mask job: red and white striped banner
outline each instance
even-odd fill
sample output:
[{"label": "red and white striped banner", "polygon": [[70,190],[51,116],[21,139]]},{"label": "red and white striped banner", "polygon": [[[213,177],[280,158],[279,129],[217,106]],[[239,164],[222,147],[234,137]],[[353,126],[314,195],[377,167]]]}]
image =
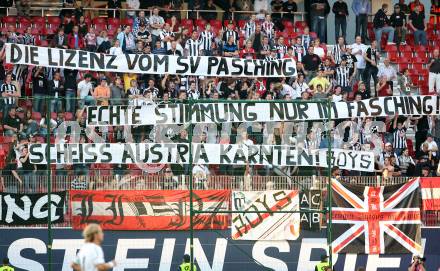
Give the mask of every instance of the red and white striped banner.
[{"label": "red and white striped banner", "polygon": [[[74,229],[81,229],[86,225],[90,223],[99,223],[104,229],[119,230],[188,230],[190,227],[190,202],[189,191],[185,190],[174,190],[114,191],[73,190],[70,192],[72,217],[72,224]],[[202,214],[198,214],[194,216],[194,229],[226,229],[230,223],[228,214],[217,214],[216,211],[220,211],[229,210],[230,190],[195,190],[193,196],[193,209],[199,211],[209,211],[214,213]]]},{"label": "red and white striped banner", "polygon": [[440,210],[440,177],[430,177],[422,178],[423,177],[419,178],[420,182],[421,189],[422,195],[423,209],[426,210]]}]

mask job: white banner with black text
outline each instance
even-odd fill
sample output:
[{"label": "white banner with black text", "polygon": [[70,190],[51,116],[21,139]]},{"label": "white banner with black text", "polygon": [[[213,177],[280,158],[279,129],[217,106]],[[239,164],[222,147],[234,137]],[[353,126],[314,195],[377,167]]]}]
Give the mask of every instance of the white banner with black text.
[{"label": "white banner with black text", "polygon": [[[118,125],[147,125],[166,124],[203,123],[248,122],[300,121],[320,120],[329,119],[328,104],[324,102],[299,103],[295,101],[289,102],[269,102],[249,101],[245,103],[230,102],[200,103],[187,104],[177,103],[157,104],[150,100],[141,106],[88,106],[87,111],[87,125],[97,126]],[[436,96],[391,96],[387,97],[378,97],[359,101],[341,102],[331,102],[331,119],[347,119],[355,117],[383,117],[397,114],[401,116],[420,115],[440,115],[440,98]]]},{"label": "white banner with black text", "polygon": [[[82,164],[99,163],[122,164],[189,164],[189,143],[88,143],[80,144],[69,143],[65,144],[50,144],[50,164]],[[255,145],[233,144],[212,144],[194,143],[192,146],[193,164],[259,165],[328,167],[327,159],[329,153],[327,149],[310,150],[306,151],[294,145]],[[332,166],[338,166],[342,169],[362,171],[374,171],[374,152],[337,149],[332,149]],[[46,150],[47,144],[34,143],[29,145],[30,161],[34,164],[47,164]]]},{"label": "white banner with black text", "polygon": [[139,54],[131,54],[111,55],[78,50],[43,47],[6,43],[6,60],[7,63],[80,70],[126,73],[155,74],[172,74],[201,76],[252,77],[287,77],[296,76],[296,62],[292,59],[283,59],[272,61],[267,61],[263,59],[249,59],[231,58],[208,56],[196,56],[190,57],[167,55]]}]

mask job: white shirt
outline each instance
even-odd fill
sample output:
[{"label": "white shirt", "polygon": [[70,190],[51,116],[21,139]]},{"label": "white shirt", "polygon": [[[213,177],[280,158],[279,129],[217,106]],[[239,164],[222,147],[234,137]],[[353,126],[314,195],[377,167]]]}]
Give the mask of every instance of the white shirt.
[{"label": "white shirt", "polygon": [[325,56],[325,52],[323,48],[319,47],[314,47],[314,54],[318,55],[321,59],[322,58]]},{"label": "white shirt", "polygon": [[93,86],[91,82],[87,82],[86,80],[83,80],[78,83],[79,97],[82,99],[90,95],[91,92],[93,88]]},{"label": "white shirt", "polygon": [[341,94],[339,95],[334,94],[333,96],[332,94],[332,101],[334,102],[338,102],[342,101],[342,95]]},{"label": "white shirt", "polygon": [[308,90],[309,88],[308,84],[305,81],[301,83],[297,82],[295,82],[292,87],[297,91],[299,91],[301,93]]},{"label": "white shirt", "polygon": [[423,144],[426,144],[424,143],[428,144],[428,149],[429,151],[433,151],[433,155],[436,156],[436,152],[432,150],[438,149],[437,143],[435,141],[431,141],[431,142],[426,141],[424,142],[423,142],[420,148],[422,151],[423,147]]},{"label": "white shirt", "polygon": [[111,47],[109,51],[109,54],[112,55],[119,55],[123,54],[122,48],[120,47]]},{"label": "white shirt", "polygon": [[269,1],[265,0],[256,0],[254,4],[254,10],[256,13],[260,13],[261,10],[265,11],[269,11],[271,7],[270,8]]},{"label": "white shirt", "polygon": [[93,243],[85,243],[81,248],[76,257],[75,262],[75,263],[80,265],[82,271],[97,271],[96,265],[102,264],[105,263],[103,251],[101,247]]},{"label": "white shirt", "polygon": [[397,75],[396,72],[396,71],[390,64],[387,68],[385,65],[382,65],[379,67],[378,76],[379,77],[385,76],[388,81],[395,79]]},{"label": "white shirt", "polygon": [[[140,4],[139,0],[127,0],[126,3],[127,4],[127,8],[132,9],[139,9],[140,5]],[[135,16],[135,11],[127,11],[127,15],[131,16]]]},{"label": "white shirt", "polygon": [[[163,25],[165,22],[162,16],[151,15],[149,19],[150,26],[154,24],[159,24]],[[160,34],[161,29],[158,29],[151,27],[151,34],[157,36],[161,35]]]},{"label": "white shirt", "polygon": [[295,88],[295,89],[291,86],[287,84],[283,84],[283,89],[281,93],[284,95],[289,94],[291,98],[292,99],[296,99],[301,97],[301,92],[300,90]]},{"label": "white shirt", "polygon": [[[363,55],[366,51],[368,47],[362,43],[358,45],[358,44],[355,43],[351,46],[352,50],[352,54],[355,55],[356,59],[357,59],[356,66],[359,69],[364,69],[366,66],[366,62],[363,56]],[[361,52],[360,54],[356,54],[360,51]]]}]

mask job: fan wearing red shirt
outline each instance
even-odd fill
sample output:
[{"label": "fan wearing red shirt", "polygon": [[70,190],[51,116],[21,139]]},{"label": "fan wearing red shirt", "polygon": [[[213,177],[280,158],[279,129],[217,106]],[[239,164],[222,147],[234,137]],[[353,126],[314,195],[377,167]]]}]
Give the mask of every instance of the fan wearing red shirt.
[{"label": "fan wearing red shirt", "polygon": [[251,59],[256,59],[256,55],[255,51],[252,47],[252,43],[251,41],[247,41],[245,47],[240,52],[240,58]]},{"label": "fan wearing red shirt", "polygon": [[258,93],[260,97],[264,97],[265,94],[267,90],[266,87],[266,80],[261,78],[258,78],[255,83],[255,89],[256,93]]}]

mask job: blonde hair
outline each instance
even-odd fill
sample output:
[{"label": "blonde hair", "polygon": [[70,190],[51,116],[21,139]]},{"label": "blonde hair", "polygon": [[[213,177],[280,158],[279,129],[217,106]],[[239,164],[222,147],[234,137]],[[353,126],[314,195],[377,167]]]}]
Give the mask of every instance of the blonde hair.
[{"label": "blonde hair", "polygon": [[83,231],[83,234],[82,234],[86,242],[93,242],[95,237],[95,234],[99,233],[102,231],[101,227],[97,224],[90,224],[86,226]]}]

